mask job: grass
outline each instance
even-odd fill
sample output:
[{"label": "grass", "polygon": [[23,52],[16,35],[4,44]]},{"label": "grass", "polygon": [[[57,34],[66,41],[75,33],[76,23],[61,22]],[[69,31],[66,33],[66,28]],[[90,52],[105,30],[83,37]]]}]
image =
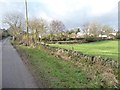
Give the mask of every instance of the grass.
[{"label": "grass", "polygon": [[109,40],[105,41],[95,42],[90,43],[78,44],[50,44],[50,46],[58,47],[62,48],[71,49],[73,48],[75,51],[79,51],[84,53],[85,54],[94,55],[99,56],[112,58],[114,60],[118,60],[118,40]]},{"label": "grass", "polygon": [[75,66],[71,63],[56,57],[51,55],[45,50],[41,48],[37,49],[27,47],[23,46],[19,46],[19,50],[20,49],[24,51],[21,53],[25,53],[29,54],[28,60],[32,67],[35,73],[37,73],[38,77],[38,79],[41,79],[45,81],[47,85],[46,86],[46,87],[59,88],[85,88],[90,87],[88,88],[92,87],[90,88],[100,87],[99,79],[88,81],[86,77],[86,74],[79,68]]}]

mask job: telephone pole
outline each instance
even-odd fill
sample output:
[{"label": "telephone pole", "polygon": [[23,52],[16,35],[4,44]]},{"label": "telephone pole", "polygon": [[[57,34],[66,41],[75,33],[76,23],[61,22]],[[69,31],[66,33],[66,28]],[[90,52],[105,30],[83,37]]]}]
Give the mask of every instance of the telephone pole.
[{"label": "telephone pole", "polygon": [[26,19],[26,24],[27,36],[27,40],[28,40],[27,44],[29,44],[29,36],[28,23],[28,9],[27,4],[27,0],[25,0],[25,7]]}]

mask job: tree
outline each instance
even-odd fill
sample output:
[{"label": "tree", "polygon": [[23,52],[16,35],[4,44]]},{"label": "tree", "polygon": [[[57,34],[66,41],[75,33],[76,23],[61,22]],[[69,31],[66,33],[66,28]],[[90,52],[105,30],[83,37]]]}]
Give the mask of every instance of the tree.
[{"label": "tree", "polygon": [[[102,39],[102,35],[106,35],[109,36],[109,34],[113,32],[112,26],[111,28],[109,25],[103,25],[97,22],[91,22],[93,23],[88,23],[83,26],[83,31],[85,34],[85,36],[86,40],[91,42],[92,41],[101,40]],[[101,35],[101,38],[98,36]]]},{"label": "tree", "polygon": [[113,28],[108,25],[103,25],[101,32],[101,33],[105,35],[110,35],[108,34],[113,32]]},{"label": "tree", "polygon": [[87,35],[89,30],[89,23],[87,23],[83,25],[83,30],[82,28],[83,32],[83,34],[84,32],[86,36]]},{"label": "tree", "polygon": [[120,39],[120,31],[118,31],[116,37],[116,39]]},{"label": "tree", "polygon": [[38,18],[34,18],[30,20],[29,23],[29,27],[33,35],[34,42],[35,40],[37,42],[39,38],[40,35],[42,38],[47,31],[47,21],[41,18],[40,19]]},{"label": "tree", "polygon": [[97,36],[101,34],[108,35],[110,35],[108,34],[113,32],[113,28],[108,25],[103,25],[97,22],[91,22],[93,23],[88,23],[83,26],[83,32],[87,34],[88,35],[94,34],[92,35]]},{"label": "tree", "polygon": [[64,23],[58,20],[54,20],[52,21],[51,22],[49,26],[50,30],[49,28],[50,38],[54,38],[54,36],[59,39],[61,38],[57,36],[61,36],[63,34],[61,33],[65,31],[65,25],[63,24]]},{"label": "tree", "polygon": [[54,33],[53,34],[60,32],[63,32],[65,30],[65,26],[62,22],[57,20],[53,20],[50,24],[50,33]]},{"label": "tree", "polygon": [[3,23],[9,26],[9,32],[13,37],[13,41],[15,37],[16,38],[18,37],[16,36],[20,34],[20,31],[21,33],[24,27],[24,20],[23,16],[24,18],[23,14],[22,14],[19,12],[10,12],[5,14],[3,19]]},{"label": "tree", "polygon": [[76,31],[76,34],[81,31],[79,27]]}]

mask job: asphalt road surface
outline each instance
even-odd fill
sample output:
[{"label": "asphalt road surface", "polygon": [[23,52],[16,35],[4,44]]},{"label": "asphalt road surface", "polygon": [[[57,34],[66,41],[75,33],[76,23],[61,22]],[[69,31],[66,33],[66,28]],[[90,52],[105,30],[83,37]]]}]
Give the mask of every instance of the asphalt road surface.
[{"label": "asphalt road surface", "polygon": [[38,88],[35,82],[33,77],[25,65],[22,61],[17,52],[10,43],[9,38],[8,38],[4,40],[3,39],[2,48],[2,88]]},{"label": "asphalt road surface", "polygon": [[2,89],[2,40],[0,40],[0,89]]}]

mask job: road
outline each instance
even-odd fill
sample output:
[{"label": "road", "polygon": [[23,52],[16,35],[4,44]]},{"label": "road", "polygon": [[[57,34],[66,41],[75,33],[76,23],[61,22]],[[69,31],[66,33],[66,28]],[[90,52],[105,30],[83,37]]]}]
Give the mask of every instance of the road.
[{"label": "road", "polygon": [[8,38],[4,40],[2,44],[2,88],[38,88],[33,77],[26,66],[25,65],[22,61],[16,50],[17,49],[14,49],[9,40],[9,38]]},{"label": "road", "polygon": [[0,40],[0,90],[2,89],[2,40]]}]

